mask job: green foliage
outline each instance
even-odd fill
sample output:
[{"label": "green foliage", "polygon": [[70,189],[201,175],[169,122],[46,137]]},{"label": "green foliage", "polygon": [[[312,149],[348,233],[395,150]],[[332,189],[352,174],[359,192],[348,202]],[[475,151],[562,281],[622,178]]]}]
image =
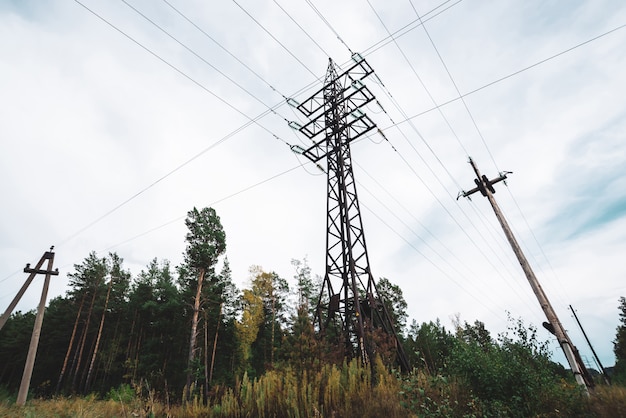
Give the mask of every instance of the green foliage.
[{"label": "green foliage", "polygon": [[386,278],[382,277],[376,285],[377,292],[379,296],[383,301],[389,313],[398,333],[403,334],[406,326],[407,312],[407,303],[399,286],[392,283]]},{"label": "green foliage", "polygon": [[616,337],[613,342],[614,346],[614,352],[616,359],[612,380],[616,383],[626,385],[626,297],[620,297],[619,302],[620,302],[619,309],[619,324],[616,331]]},{"label": "green foliage", "polygon": [[[522,320],[516,320],[508,330],[514,334],[511,338],[508,333],[500,335],[497,342],[489,343],[480,326],[466,326],[452,352],[448,369],[450,374],[463,380],[484,406],[486,415],[516,417],[535,416],[550,410],[555,403],[563,410],[574,412],[581,401],[579,388],[573,381],[567,382],[558,374],[558,366],[551,362],[546,342],[540,342],[537,338],[536,327],[525,327]],[[478,338],[466,338],[467,335],[480,337]]]},{"label": "green foliage", "polygon": [[194,207],[187,215],[185,223],[189,231],[186,237],[187,244],[185,252],[185,262],[190,268],[198,270],[203,269],[207,271],[217,263],[218,257],[224,253],[226,249],[226,242],[225,233],[221,224],[220,219],[216,212],[213,208],[203,208],[200,212]]},{"label": "green foliage", "polygon": [[291,326],[291,330],[285,338],[285,357],[288,364],[298,372],[318,370],[320,365],[319,351],[320,343],[316,337],[311,319],[305,306],[301,304]]},{"label": "green foliage", "polygon": [[0,332],[0,385],[6,385],[7,389],[16,392],[19,387],[25,361],[35,320],[35,312],[31,311],[24,313],[18,311],[11,315]]},{"label": "green foliage", "polygon": [[483,416],[480,401],[471,392],[467,386],[455,378],[449,378],[442,375],[432,375],[424,371],[416,370],[408,375],[398,377],[401,382],[401,393],[402,399],[401,403],[405,408],[421,417],[466,417],[466,418]]},{"label": "green foliage", "polygon": [[130,404],[135,398],[136,394],[135,390],[128,384],[122,384],[117,388],[111,388],[106,395],[106,399],[112,400],[117,402],[121,402],[126,404]]},{"label": "green foliage", "polygon": [[457,339],[442,326],[438,320],[418,325],[416,321],[413,321],[409,328],[407,338],[405,342],[405,350],[409,358],[410,364],[419,369],[424,369],[431,374],[438,374],[444,371],[453,349],[457,343]]}]

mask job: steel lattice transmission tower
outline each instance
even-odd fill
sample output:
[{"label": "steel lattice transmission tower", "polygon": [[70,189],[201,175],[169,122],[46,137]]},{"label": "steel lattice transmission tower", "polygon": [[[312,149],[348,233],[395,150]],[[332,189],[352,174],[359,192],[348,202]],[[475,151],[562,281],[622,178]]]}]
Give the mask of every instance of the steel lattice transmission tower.
[{"label": "steel lattice transmission tower", "polygon": [[353,169],[349,143],[377,127],[361,108],[376,99],[362,81],[374,71],[360,55],[354,54],[352,66],[339,75],[336,66],[330,59],[323,87],[296,108],[310,120],[303,126],[291,124],[314,142],[308,149],[292,147],[316,164],[325,157],[327,161],[327,221],[326,270],[314,320],[315,327],[323,337],[332,338],[345,348],[344,355],[349,358],[359,357],[365,364],[377,350],[376,344],[381,342],[381,336],[389,344],[395,345],[399,366],[405,371],[409,369],[407,358],[396,333],[392,319],[378,292],[370,268]]}]

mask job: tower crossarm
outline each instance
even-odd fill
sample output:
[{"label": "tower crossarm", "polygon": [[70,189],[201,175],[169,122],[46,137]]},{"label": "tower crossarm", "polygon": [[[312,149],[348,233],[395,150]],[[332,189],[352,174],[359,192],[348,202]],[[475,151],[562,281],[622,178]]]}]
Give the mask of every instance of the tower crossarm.
[{"label": "tower crossarm", "polygon": [[374,72],[370,65],[360,55],[356,54],[353,57],[354,64],[335,78],[331,76],[327,75],[324,86],[299,105],[298,104],[297,109],[308,118],[325,108],[325,96],[324,94],[327,90],[330,83],[340,82],[344,93],[352,87],[357,88],[364,85],[359,82]]}]

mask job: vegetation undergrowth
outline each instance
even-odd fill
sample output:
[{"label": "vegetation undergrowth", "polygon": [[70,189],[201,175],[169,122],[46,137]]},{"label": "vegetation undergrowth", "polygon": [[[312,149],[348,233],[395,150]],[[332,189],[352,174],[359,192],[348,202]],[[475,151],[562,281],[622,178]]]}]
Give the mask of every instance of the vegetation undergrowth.
[{"label": "vegetation undergrowth", "polygon": [[0,390],[0,417],[234,417],[353,417],[464,417],[611,417],[626,416],[626,388],[619,386],[598,386],[588,398],[582,395],[575,385],[562,381],[549,393],[530,411],[528,405],[520,407],[519,399],[501,400],[483,399],[464,379],[431,374],[421,369],[404,375],[390,371],[377,358],[374,369],[377,374],[376,383],[372,385],[372,368],[362,366],[355,360],[338,366],[327,364],[314,371],[299,371],[289,367],[272,370],[256,378],[248,378],[246,373],[234,387],[216,388],[210,399],[205,399],[200,392],[184,404],[172,405],[155,399],[154,392],[145,387],[124,385],[110,391],[103,399],[94,394],[81,397],[62,397],[29,400],[25,407],[18,407],[7,391]]}]

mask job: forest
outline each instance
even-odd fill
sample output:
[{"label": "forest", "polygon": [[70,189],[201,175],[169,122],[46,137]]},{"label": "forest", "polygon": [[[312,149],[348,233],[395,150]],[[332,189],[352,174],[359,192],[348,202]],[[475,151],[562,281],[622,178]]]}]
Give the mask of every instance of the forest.
[{"label": "forest", "polygon": [[396,365],[395,349],[381,339],[374,357],[367,365],[356,359],[345,359],[332,338],[318,339],[313,319],[321,284],[304,260],[293,260],[295,289],[286,279],[258,266],[251,266],[249,286],[239,290],[233,282],[226,252],[226,235],[214,208],[193,209],[187,213],[187,244],[182,265],[172,266],[165,260],[154,259],[134,278],[124,266],[124,260],[115,252],[104,256],[91,252],[68,273],[69,286],[65,295],[50,300],[46,312],[26,407],[15,406],[36,312],[14,312],[0,332],[0,416],[278,416],[308,417],[381,416],[501,417],[556,416],[626,416],[626,299],[620,298],[620,322],[614,343],[617,361],[610,386],[597,374],[595,387],[588,396],[577,384],[568,370],[553,361],[547,345],[534,326],[525,324],[523,319],[509,318],[509,331],[493,337],[481,322],[456,322],[448,330],[437,320],[407,323],[406,301],[400,288],[384,277],[377,281],[378,291],[392,317],[413,371],[402,373]]}]

